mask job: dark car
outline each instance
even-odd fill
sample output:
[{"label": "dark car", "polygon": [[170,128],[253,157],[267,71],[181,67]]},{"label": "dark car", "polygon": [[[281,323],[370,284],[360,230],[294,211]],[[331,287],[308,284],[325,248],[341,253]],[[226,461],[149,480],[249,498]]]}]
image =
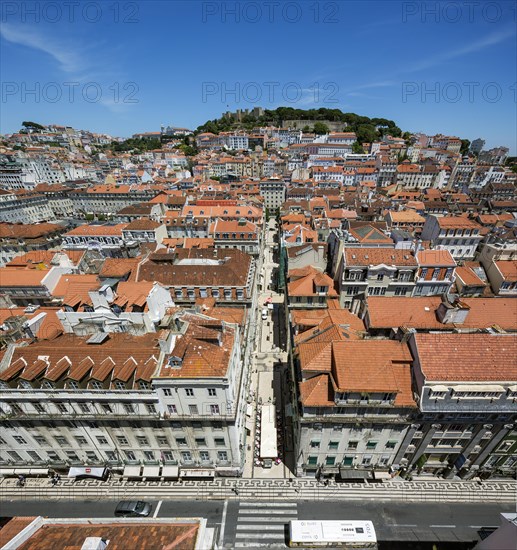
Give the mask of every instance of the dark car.
[{"label": "dark car", "polygon": [[120,517],[145,517],[149,516],[152,510],[152,506],[150,503],[143,501],[120,501],[117,506],[115,510],[115,516]]}]

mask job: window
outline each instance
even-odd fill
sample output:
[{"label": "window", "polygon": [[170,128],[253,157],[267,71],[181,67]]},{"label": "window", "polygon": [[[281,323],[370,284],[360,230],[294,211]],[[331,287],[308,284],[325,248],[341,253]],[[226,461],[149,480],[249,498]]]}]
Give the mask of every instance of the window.
[{"label": "window", "polygon": [[180,437],[176,437],[176,442],[177,446],[187,446],[187,442],[186,438]]},{"label": "window", "polygon": [[375,449],[377,445],[377,441],[368,441],[366,445],[366,448],[369,449]]},{"label": "window", "polygon": [[364,455],[362,461],[362,465],[366,466],[370,464],[372,459],[372,455]]},{"label": "window", "polygon": [[36,412],[41,413],[45,413],[45,408],[39,403],[34,403],[34,407],[36,411]]},{"label": "window", "polygon": [[317,456],[309,456],[308,459],[308,465],[317,465],[318,461]]},{"label": "window", "polygon": [[105,403],[101,403],[101,406],[103,410],[103,412],[110,414],[112,413],[112,410],[111,405]]},{"label": "window", "polygon": [[163,390],[164,396],[172,396],[172,390],[170,388],[166,388]]},{"label": "window", "polygon": [[125,436],[116,436],[117,442],[118,440],[119,445],[127,446],[130,444]]},{"label": "window", "polygon": [[8,453],[14,461],[21,462],[22,460],[20,454],[15,451],[7,451]]},{"label": "window", "polygon": [[377,276],[377,280],[379,281],[383,281],[384,277],[384,274],[378,274]]},{"label": "window", "polygon": [[172,404],[168,404],[167,407],[169,413],[172,414],[177,414],[177,409],[176,405]]},{"label": "window", "polygon": [[143,451],[145,460],[149,461],[153,461],[155,460],[154,453],[151,451]]},{"label": "window", "polygon": [[191,462],[192,460],[192,456],[190,451],[185,451],[181,452],[182,461],[185,462]]},{"label": "window", "polygon": [[194,395],[194,390],[190,388],[186,388],[185,391],[187,397],[193,397]]},{"label": "window", "polygon": [[61,436],[55,436],[54,438],[59,446],[67,446],[69,445],[68,441],[65,437]]},{"label": "window", "polygon": [[166,461],[171,461],[171,462],[175,460],[172,451],[164,451],[162,452],[163,460]]},{"label": "window", "polygon": [[208,396],[211,397],[215,397],[216,395],[216,389],[214,388],[208,388]]},{"label": "window", "polygon": [[115,381],[114,386],[116,390],[124,390],[126,389],[126,385],[124,382],[120,381]]},{"label": "window", "polygon": [[55,461],[61,461],[61,459],[58,454],[54,451],[47,451],[48,456],[50,460]]},{"label": "window", "polygon": [[169,444],[168,440],[166,436],[157,436],[156,438],[159,446],[163,446],[165,447],[169,445]]},{"label": "window", "polygon": [[210,460],[210,456],[208,451],[200,451],[200,458],[201,462],[209,462]]},{"label": "window", "polygon": [[61,413],[67,413],[68,411],[67,405],[63,403],[58,403],[60,402],[56,403],[56,406]]},{"label": "window", "polygon": [[45,437],[37,435],[36,435],[32,437],[34,438],[34,440],[41,446],[49,445]]},{"label": "window", "polygon": [[223,462],[227,462],[228,460],[228,456],[227,451],[218,451],[217,456],[219,461]]},{"label": "window", "polygon": [[156,406],[153,404],[149,404],[149,402],[146,406],[148,413],[152,414],[156,414]]},{"label": "window", "polygon": [[75,438],[79,446],[88,444],[86,438],[82,436],[76,436]]},{"label": "window", "polygon": [[100,445],[107,445],[108,443],[107,439],[103,436],[97,436],[97,440]]},{"label": "window", "polygon": [[93,379],[90,383],[91,389],[96,390],[101,390],[103,389],[103,385],[100,381],[94,380]]},{"label": "window", "polygon": [[145,436],[136,436],[136,439],[140,447],[145,447],[149,446],[149,441],[147,437]]},{"label": "window", "polygon": [[70,461],[79,461],[79,458],[76,452],[74,451],[66,451],[65,453]]},{"label": "window", "polygon": [[199,446],[206,446],[206,439],[204,438],[195,438],[196,445]]},{"label": "window", "polygon": [[91,451],[86,451],[86,456],[89,461],[96,462],[98,461],[98,457],[95,452]]},{"label": "window", "polygon": [[106,456],[108,461],[112,462],[116,462],[117,460],[117,456],[115,452],[113,451],[106,451]]},{"label": "window", "polygon": [[134,452],[129,450],[125,450],[124,453],[128,461],[136,461],[136,456]]},{"label": "window", "polygon": [[213,414],[220,414],[220,412],[219,405],[210,404],[210,413]]},{"label": "window", "polygon": [[195,405],[191,404],[190,406],[189,404],[189,414],[192,415],[198,415],[198,409],[197,405]]},{"label": "window", "polygon": [[339,441],[330,441],[328,445],[328,448],[333,450],[337,450],[339,446]]},{"label": "window", "polygon": [[202,428],[202,423],[198,421],[195,421],[191,422],[191,427],[196,430],[201,430]]},{"label": "window", "polygon": [[42,459],[38,454],[37,452],[33,451],[27,451],[27,452],[31,459],[35,462],[41,462],[42,460]]},{"label": "window", "polygon": [[397,441],[389,440],[391,441],[386,442],[386,446],[385,444],[386,449],[394,449],[396,447],[397,443]]},{"label": "window", "polygon": [[86,403],[78,403],[79,407],[83,413],[89,413],[90,411],[90,406]]},{"label": "window", "polygon": [[214,438],[214,442],[216,446],[225,446],[225,439],[223,438]]},{"label": "window", "polygon": [[334,456],[327,456],[325,461],[325,465],[328,466],[333,466],[335,465],[335,461],[336,457]]},{"label": "window", "polygon": [[17,442],[15,443],[22,444],[27,444],[27,442],[23,437],[19,436],[14,436],[13,439]]},{"label": "window", "polygon": [[135,412],[135,408],[133,404],[129,403],[124,403],[124,408],[126,412],[130,414],[134,414]]},{"label": "window", "polygon": [[319,448],[321,442],[318,440],[312,440],[310,443],[311,448]]},{"label": "window", "polygon": [[349,441],[348,444],[348,449],[352,450],[353,449],[357,449],[358,445],[358,441]]}]

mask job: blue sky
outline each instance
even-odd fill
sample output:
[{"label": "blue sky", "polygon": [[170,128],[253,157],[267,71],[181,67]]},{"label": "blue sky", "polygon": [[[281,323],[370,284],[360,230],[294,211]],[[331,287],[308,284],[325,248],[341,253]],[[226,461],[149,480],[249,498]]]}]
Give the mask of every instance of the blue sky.
[{"label": "blue sky", "polygon": [[23,120],[61,124],[124,136],[143,131],[158,131],[161,123],[193,128],[234,108],[292,106],[298,108],[327,107],[395,120],[403,130],[451,134],[471,139],[483,137],[489,146],[506,145],[517,155],[517,72],[516,5],[514,1],[440,2],[355,1],[246,2],[156,1],[132,2],[107,0],[76,5],[72,2],[4,2],[1,7],[0,57],[2,85],[0,132],[16,132]]}]

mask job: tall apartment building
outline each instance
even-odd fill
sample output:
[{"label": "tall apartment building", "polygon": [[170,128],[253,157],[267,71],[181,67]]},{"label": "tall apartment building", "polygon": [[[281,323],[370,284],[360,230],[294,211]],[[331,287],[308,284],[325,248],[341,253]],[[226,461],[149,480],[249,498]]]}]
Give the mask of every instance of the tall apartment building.
[{"label": "tall apartment building", "polygon": [[480,234],[481,226],[472,220],[461,216],[447,216],[439,217],[431,215],[427,217],[426,221],[422,230],[421,238],[425,241],[431,241],[433,247],[449,251],[455,260],[469,260],[474,258],[478,246],[482,238]]},{"label": "tall apartment building", "polygon": [[260,181],[260,193],[264,200],[264,205],[269,211],[279,209],[285,201],[286,195],[286,186],[284,180],[278,177],[271,177]]},{"label": "tall apartment building", "polygon": [[204,470],[209,475],[239,475],[243,467],[245,435],[244,423],[246,404],[242,397],[246,371],[241,361],[241,342],[237,326],[191,312],[184,312],[173,318],[172,329],[141,336],[101,333],[86,337],[65,334],[51,341],[40,341],[23,346],[10,345],[0,363],[2,433],[0,462],[15,467],[44,465],[56,469],[78,465],[122,467],[126,465],[151,464],[170,464],[189,469]]},{"label": "tall apartment building", "polygon": [[392,466],[409,429],[416,409],[411,390],[411,355],[406,344],[387,340],[362,340],[324,341],[320,335],[311,340],[300,343],[296,351],[296,360],[301,379],[299,385],[300,425],[297,443],[297,474],[309,476],[334,476],[348,479],[352,478],[367,479],[371,473],[372,467],[386,471]]},{"label": "tall apartment building", "polygon": [[356,313],[359,311],[360,303],[367,296],[411,296],[414,290],[417,267],[417,262],[413,254],[409,250],[382,248],[368,248],[345,248],[336,275],[338,283],[341,306],[347,308]]},{"label": "tall apartment building", "polygon": [[413,369],[413,384],[421,417],[412,424],[397,458],[397,462],[409,469],[418,472],[440,474],[445,477],[459,476],[467,479],[476,475],[487,476],[496,471],[501,466],[504,470],[506,462],[515,464],[515,456],[498,454],[495,462],[491,457],[493,451],[498,450],[515,427],[517,394],[517,367],[515,361],[517,354],[517,340],[514,335],[472,334],[413,334],[408,343],[414,358]]}]

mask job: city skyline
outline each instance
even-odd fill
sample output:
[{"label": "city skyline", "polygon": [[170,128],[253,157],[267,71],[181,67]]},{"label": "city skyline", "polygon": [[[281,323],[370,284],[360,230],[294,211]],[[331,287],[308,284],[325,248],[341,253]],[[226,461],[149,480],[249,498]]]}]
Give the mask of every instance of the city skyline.
[{"label": "city skyline", "polygon": [[194,128],[228,110],[288,106],[303,109],[326,107],[367,116],[393,119],[404,130],[431,134],[440,132],[472,140],[482,136],[487,147],[509,146],[511,156],[516,154],[515,13],[513,3],[504,1],[477,6],[451,2],[436,9],[429,3],[400,2],[387,5],[369,1],[370,9],[364,9],[364,3],[289,3],[280,7],[273,3],[240,2],[239,9],[227,2],[114,4],[111,8],[92,2],[88,10],[63,4],[60,9],[44,3],[33,9],[26,3],[4,5],[1,15],[2,107],[1,133],[17,132],[23,119],[48,124],[64,124],[123,137],[139,132],[159,130],[161,124]]}]

